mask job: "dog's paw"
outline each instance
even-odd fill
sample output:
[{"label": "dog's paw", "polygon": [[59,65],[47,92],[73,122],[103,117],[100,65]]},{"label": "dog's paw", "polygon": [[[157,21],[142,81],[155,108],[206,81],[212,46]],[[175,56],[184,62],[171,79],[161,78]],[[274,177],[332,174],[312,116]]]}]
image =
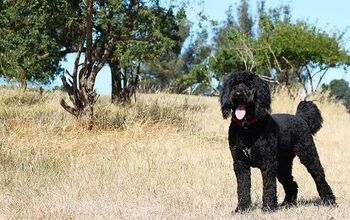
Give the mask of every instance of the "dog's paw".
[{"label": "dog's paw", "polygon": [[277,210],[277,204],[273,205],[264,205],[262,209],[263,212],[273,212]]},{"label": "dog's paw", "polygon": [[322,203],[327,206],[332,206],[336,207],[338,206],[336,202],[336,199],[334,195],[332,195],[322,198]]},{"label": "dog's paw", "polygon": [[280,205],[281,207],[286,208],[290,208],[296,206],[297,204],[296,200],[290,201],[284,200]]},{"label": "dog's paw", "polygon": [[250,207],[251,206],[247,205],[242,206],[244,205],[240,205],[238,206],[237,206],[235,210],[230,213],[234,214],[239,213],[244,213],[249,211]]}]

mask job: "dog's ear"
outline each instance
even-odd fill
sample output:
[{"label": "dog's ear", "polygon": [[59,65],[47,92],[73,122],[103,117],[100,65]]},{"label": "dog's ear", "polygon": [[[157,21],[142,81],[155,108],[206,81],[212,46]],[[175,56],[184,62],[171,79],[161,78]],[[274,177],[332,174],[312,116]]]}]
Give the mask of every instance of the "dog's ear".
[{"label": "dog's ear", "polygon": [[223,85],[220,89],[220,100],[222,115],[224,119],[226,119],[231,115],[232,107],[232,106],[230,98],[231,87],[230,84],[231,79],[227,80],[226,80]]},{"label": "dog's ear", "polygon": [[254,98],[255,106],[255,113],[258,118],[261,118],[265,116],[271,112],[271,95],[270,90],[268,84],[257,76],[255,80],[254,79],[255,95],[255,100]]},{"label": "dog's ear", "polygon": [[232,110],[231,106],[227,105],[225,105],[221,107],[222,115],[224,119],[227,119],[231,114],[231,110]]}]

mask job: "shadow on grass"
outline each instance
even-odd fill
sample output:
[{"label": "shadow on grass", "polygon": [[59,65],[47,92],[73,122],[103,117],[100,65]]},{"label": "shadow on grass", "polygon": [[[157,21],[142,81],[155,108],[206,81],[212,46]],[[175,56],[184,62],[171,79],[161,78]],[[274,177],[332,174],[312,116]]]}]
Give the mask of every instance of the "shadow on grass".
[{"label": "shadow on grass", "polygon": [[286,209],[291,208],[305,206],[320,206],[333,207],[337,207],[339,206],[335,204],[331,204],[323,201],[322,199],[318,198],[313,198],[311,199],[299,199],[297,202],[297,204],[293,204],[285,205],[280,204],[279,207],[282,208]]},{"label": "shadow on grass", "polygon": [[[301,199],[297,201],[297,204],[287,204],[289,205],[283,204],[279,204],[276,210],[274,211],[282,211],[286,209],[295,208],[306,206],[322,206],[335,208],[339,206],[338,205],[334,205],[327,203],[325,203],[322,199],[318,198],[313,198],[311,199]],[[248,209],[241,212],[235,212],[235,210],[231,211],[231,215],[242,215],[247,214],[251,212],[253,212],[257,210],[261,210],[262,206],[262,204],[260,203],[253,203]],[[264,213],[270,213],[275,212],[270,210],[265,210]]]}]

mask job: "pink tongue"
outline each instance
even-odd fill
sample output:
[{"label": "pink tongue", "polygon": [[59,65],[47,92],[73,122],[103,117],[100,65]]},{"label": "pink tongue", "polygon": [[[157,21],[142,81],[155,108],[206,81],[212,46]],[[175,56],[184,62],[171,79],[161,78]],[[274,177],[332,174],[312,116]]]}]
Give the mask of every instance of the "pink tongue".
[{"label": "pink tongue", "polygon": [[245,107],[244,105],[240,105],[236,108],[235,113],[235,115],[238,120],[242,120],[244,117],[246,113]]}]

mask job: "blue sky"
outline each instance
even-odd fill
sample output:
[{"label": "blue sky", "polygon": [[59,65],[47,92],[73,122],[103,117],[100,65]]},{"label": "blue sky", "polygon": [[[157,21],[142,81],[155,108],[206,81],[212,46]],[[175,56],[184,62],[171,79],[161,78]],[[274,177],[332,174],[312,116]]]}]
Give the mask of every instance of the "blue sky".
[{"label": "blue sky", "polygon": [[[303,20],[332,33],[336,32],[338,30],[342,31],[344,30],[348,30],[345,38],[344,47],[349,50],[350,48],[350,0],[292,0],[288,1],[284,0],[266,0],[266,4],[267,8],[272,7],[277,7],[287,3],[291,6],[292,14],[292,18],[295,20]],[[194,0],[188,7],[187,11],[189,20],[196,24],[198,20],[197,13],[203,10],[207,16],[211,19],[219,21],[223,21],[226,17],[225,11],[232,5],[235,11],[235,5],[239,4],[239,0],[204,0],[202,6],[197,4],[202,0]],[[111,88],[111,80],[109,68],[105,67],[98,75],[96,81],[96,89],[99,94],[110,94]],[[325,78],[324,82],[327,83],[333,79],[344,79],[350,82],[350,72],[346,73],[343,69],[335,69],[328,72]],[[62,62],[62,66],[68,70],[72,71],[74,57],[73,55],[69,55],[66,62]],[[256,8],[256,1],[249,0],[254,14]],[[56,80],[55,85],[61,85],[60,80]]]}]

